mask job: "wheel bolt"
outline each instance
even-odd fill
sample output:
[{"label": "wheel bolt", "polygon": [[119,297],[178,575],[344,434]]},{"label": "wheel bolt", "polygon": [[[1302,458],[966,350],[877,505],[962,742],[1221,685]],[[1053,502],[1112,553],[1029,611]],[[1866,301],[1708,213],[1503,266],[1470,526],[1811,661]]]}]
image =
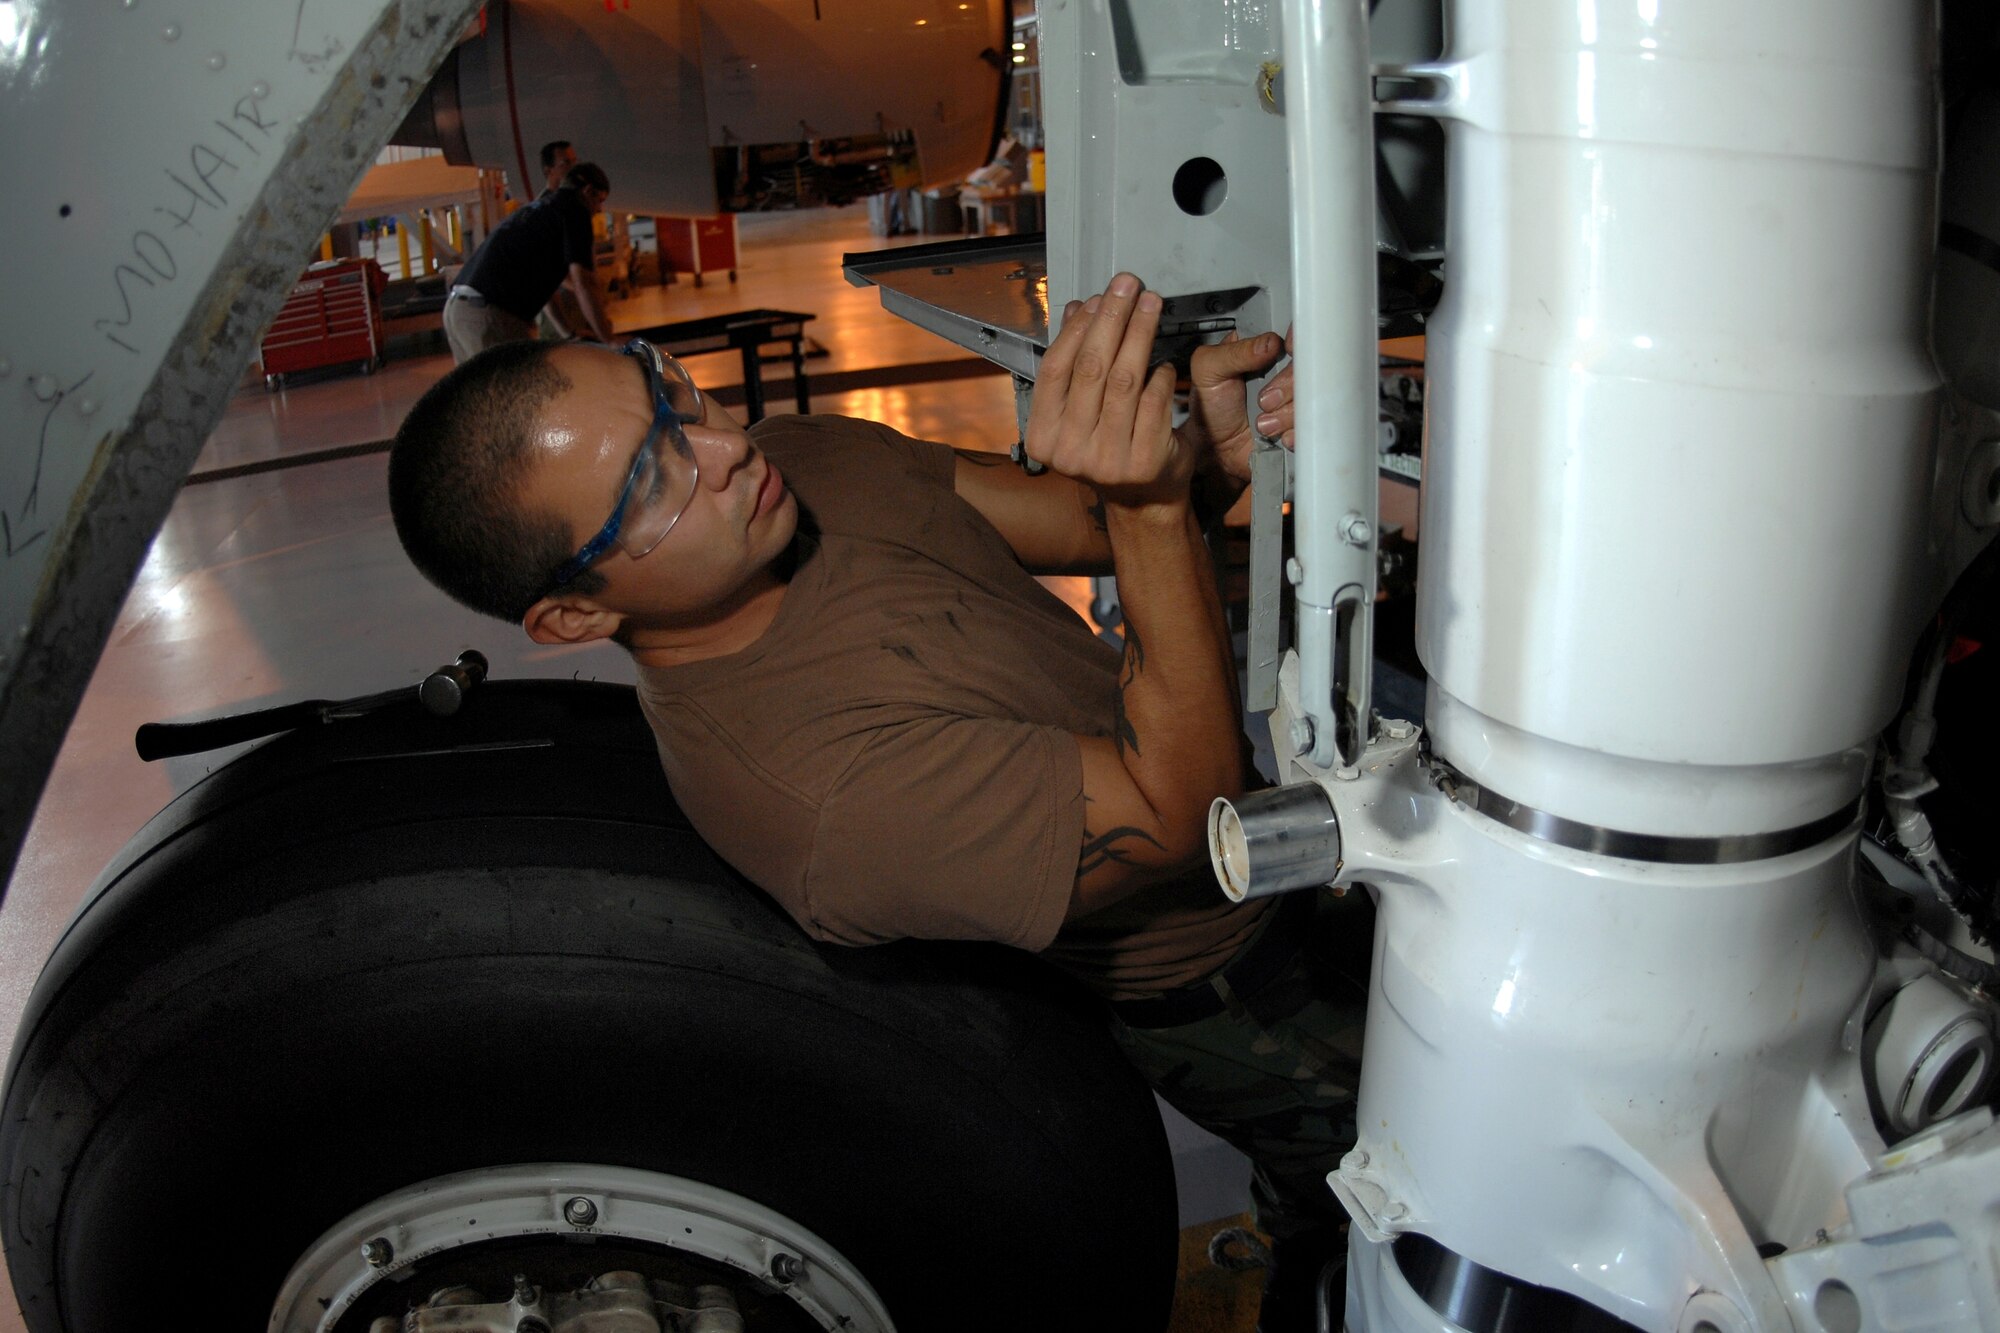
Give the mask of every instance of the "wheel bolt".
[{"label": "wheel bolt", "polygon": [[394,1256],[394,1248],[386,1237],[377,1237],[364,1242],[361,1248],[362,1257],[373,1268],[384,1268],[391,1262]]},{"label": "wheel bolt", "polygon": [[593,1225],[598,1217],[597,1207],[591,1200],[582,1196],[577,1196],[568,1200],[564,1207],[564,1216],[567,1221],[576,1227],[587,1227]]},{"label": "wheel bolt", "polygon": [[805,1263],[800,1257],[786,1253],[779,1253],[772,1258],[771,1271],[774,1278],[781,1283],[789,1285],[803,1280],[805,1273]]}]

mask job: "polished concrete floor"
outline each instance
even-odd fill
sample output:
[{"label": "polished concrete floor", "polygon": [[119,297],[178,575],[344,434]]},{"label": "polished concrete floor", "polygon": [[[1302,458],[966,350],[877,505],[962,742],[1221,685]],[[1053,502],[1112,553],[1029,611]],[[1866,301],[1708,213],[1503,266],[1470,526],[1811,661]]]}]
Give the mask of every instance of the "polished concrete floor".
[{"label": "polished concrete floor", "polygon": [[[451,364],[441,350],[416,346],[370,375],[301,376],[273,394],[250,374],[206,447],[135,582],[55,766],[0,914],[0,1034],[10,1043],[37,972],[102,867],[156,810],[234,751],[147,764],[133,752],[133,730],[143,721],[202,718],[304,698],[340,698],[410,684],[470,646],[489,655],[495,676],[562,674],[629,682],[631,664],[617,648],[547,649],[447,601],[409,568],[392,534],[384,489],[385,455],[378,451],[325,459],[326,452],[385,441],[411,402]],[[816,313],[809,331],[826,352],[808,363],[809,375],[832,375],[925,364],[929,378],[813,395],[813,410],[869,417],[916,436],[1002,450],[1016,438],[1011,386],[1004,374],[941,379],[933,363],[971,358],[956,348],[883,312],[874,290],[850,287],[838,274],[840,254],[892,244],[869,234],[862,209],[743,219],[739,278],[647,288],[611,309],[623,329],[764,305]],[[1176,1331],[1248,1329],[1254,1318],[1256,1275],[1207,1272],[1197,1254],[1214,1220],[1243,1209],[1246,1165],[1234,1152],[1175,1117],[1172,1125],[1191,1255]],[[737,383],[742,369],[732,353],[692,359],[690,368],[707,387]],[[1058,580],[1058,591],[1081,611],[1089,602],[1083,580]],[[0,1333],[21,1329],[11,1301],[0,1301]],[[791,405],[782,387],[773,410]]]}]

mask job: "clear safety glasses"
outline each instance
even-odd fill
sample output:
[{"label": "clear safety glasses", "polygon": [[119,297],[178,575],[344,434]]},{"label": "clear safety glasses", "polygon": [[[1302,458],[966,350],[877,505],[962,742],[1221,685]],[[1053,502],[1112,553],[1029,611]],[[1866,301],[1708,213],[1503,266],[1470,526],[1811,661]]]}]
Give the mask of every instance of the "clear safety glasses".
[{"label": "clear safety glasses", "polygon": [[[699,480],[699,468],[683,426],[701,420],[702,396],[683,365],[642,339],[633,338],[620,351],[640,363],[655,405],[650,429],[639,446],[617,502],[605,524],[555,575],[554,587],[566,585],[616,544],[633,558],[643,557],[659,545],[692,502]],[[663,442],[671,455],[663,457]]]}]

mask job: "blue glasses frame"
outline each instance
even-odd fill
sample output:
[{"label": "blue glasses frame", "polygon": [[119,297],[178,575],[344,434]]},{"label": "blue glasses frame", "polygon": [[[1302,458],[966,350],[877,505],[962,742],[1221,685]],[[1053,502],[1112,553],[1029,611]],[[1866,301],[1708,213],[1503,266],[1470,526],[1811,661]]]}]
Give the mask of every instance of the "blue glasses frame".
[{"label": "blue glasses frame", "polygon": [[[655,410],[650,428],[638,448],[612,512],[601,529],[555,572],[553,588],[561,589],[598,560],[618,541],[632,497],[649,455],[656,455],[661,435],[671,431],[678,444],[677,452],[687,459],[694,479],[688,497],[646,550],[663,540],[684,514],[699,486],[699,467],[685,438],[684,424],[700,422],[703,398],[684,368],[642,338],[632,338],[619,352],[638,361],[646,374]],[[678,373],[678,377],[693,392],[694,410],[686,413],[672,405],[668,393],[666,364],[671,361]]]}]

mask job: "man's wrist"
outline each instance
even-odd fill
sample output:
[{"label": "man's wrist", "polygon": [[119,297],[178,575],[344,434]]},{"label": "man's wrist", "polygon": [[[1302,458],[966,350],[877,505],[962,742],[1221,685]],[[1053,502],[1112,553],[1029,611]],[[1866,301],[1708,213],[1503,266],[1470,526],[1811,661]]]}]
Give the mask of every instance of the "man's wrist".
[{"label": "man's wrist", "polygon": [[1133,534],[1183,534],[1198,530],[1192,498],[1186,491],[1173,496],[1149,499],[1117,499],[1101,497],[1108,531],[1115,549],[1121,532]]}]

